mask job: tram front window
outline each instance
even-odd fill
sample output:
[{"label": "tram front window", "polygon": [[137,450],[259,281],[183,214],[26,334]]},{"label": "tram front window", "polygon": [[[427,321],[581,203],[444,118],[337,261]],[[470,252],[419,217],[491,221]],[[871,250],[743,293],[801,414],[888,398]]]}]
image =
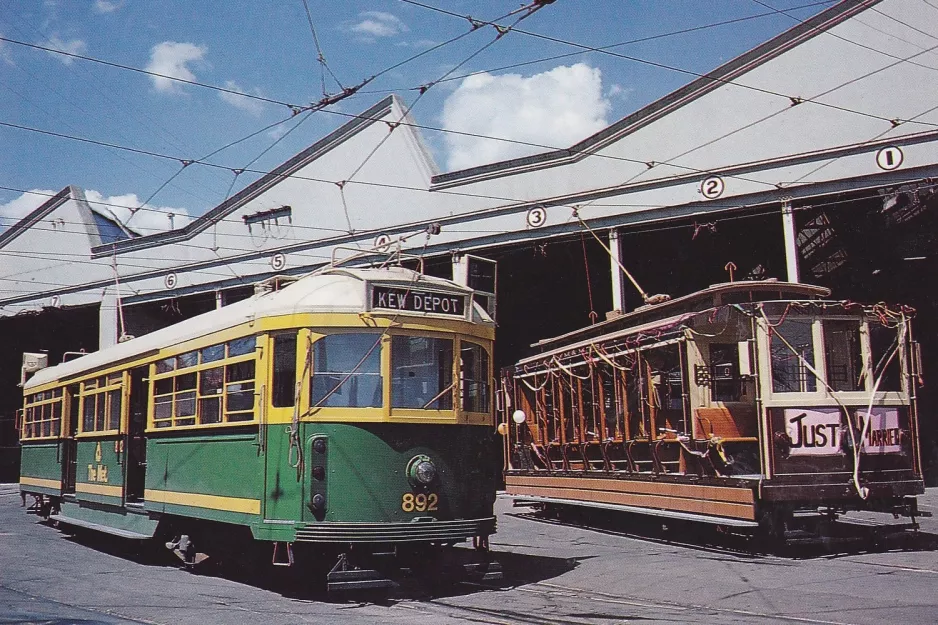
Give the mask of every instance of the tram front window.
[{"label": "tram front window", "polygon": [[453,410],[453,340],[429,337],[393,336],[391,342],[392,408]]},{"label": "tram front window", "polygon": [[381,407],[383,403],[382,379],[380,367],[381,335],[368,333],[326,335],[314,343],[313,364],[310,407],[351,407],[356,408]]},{"label": "tram front window", "polygon": [[860,335],[859,322],[847,320],[825,320],[823,324],[827,382],[834,391],[856,391],[863,390],[862,375],[863,367],[860,346]]},{"label": "tram front window", "polygon": [[772,392],[816,392],[818,381],[807,365],[815,368],[815,360],[811,320],[799,319],[786,319],[770,328],[770,345],[772,384]]}]

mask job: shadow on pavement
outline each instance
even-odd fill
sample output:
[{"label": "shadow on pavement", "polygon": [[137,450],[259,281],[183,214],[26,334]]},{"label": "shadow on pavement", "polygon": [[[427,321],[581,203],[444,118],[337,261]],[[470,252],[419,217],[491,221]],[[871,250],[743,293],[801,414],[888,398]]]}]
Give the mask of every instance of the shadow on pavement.
[{"label": "shadow on pavement", "polygon": [[764,538],[756,531],[618,512],[614,511],[569,507],[554,507],[543,512],[522,508],[508,515],[536,523],[573,526],[601,533],[678,546],[694,550],[730,554],[738,558],[757,558],[766,555],[803,559],[888,551],[938,551],[938,535],[922,530],[912,531],[890,523],[854,523],[848,520],[788,531],[784,540]]}]

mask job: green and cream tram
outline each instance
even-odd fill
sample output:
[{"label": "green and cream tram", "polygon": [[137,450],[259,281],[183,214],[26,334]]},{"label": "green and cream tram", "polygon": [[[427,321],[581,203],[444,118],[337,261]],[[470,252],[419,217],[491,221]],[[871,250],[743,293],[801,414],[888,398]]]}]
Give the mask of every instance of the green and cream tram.
[{"label": "green and cream tram", "polygon": [[251,298],[36,373],[24,386],[25,403],[21,421],[21,492],[35,497],[35,510],[61,523],[98,530],[126,538],[167,540],[188,563],[199,553],[238,551],[264,541],[275,564],[330,561],[337,564],[329,578],[331,588],[381,586],[386,580],[372,554],[410,554],[428,566],[450,545],[472,539],[483,548],[495,527],[493,509],[499,466],[491,393],[494,324],[466,287],[401,268],[329,268],[299,279],[270,280]]}]

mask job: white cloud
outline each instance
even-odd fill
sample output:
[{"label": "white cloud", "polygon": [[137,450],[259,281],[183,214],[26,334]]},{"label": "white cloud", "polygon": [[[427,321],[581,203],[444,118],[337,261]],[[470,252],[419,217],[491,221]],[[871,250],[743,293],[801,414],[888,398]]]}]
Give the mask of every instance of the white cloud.
[{"label": "white cloud", "polygon": [[[156,206],[148,204],[140,208],[142,202],[135,193],[113,196],[106,196],[94,190],[85,190],[85,197],[92,210],[113,219],[119,220],[132,230],[141,234],[150,234],[169,230],[171,223],[173,228],[182,228],[192,220],[186,209],[169,207]],[[14,224],[57,194],[51,190],[33,189],[4,204],[0,204],[0,231]]]},{"label": "white cloud", "polygon": [[[220,98],[227,103],[239,109],[247,112],[255,116],[259,116],[263,112],[264,106],[261,101],[232,93],[224,92],[219,92]],[[225,84],[226,89],[240,93],[249,93],[244,90],[234,81],[228,80]],[[259,89],[254,88],[252,95],[262,95]]]},{"label": "white cloud", "polygon": [[123,6],[124,2],[123,0],[95,0],[93,7],[93,10],[97,13],[104,14],[113,12],[119,9]]},{"label": "white cloud", "polygon": [[[87,49],[86,43],[79,39],[74,39],[67,41],[63,41],[56,35],[51,35],[48,40],[48,46],[53,49],[62,52],[79,55],[84,53]],[[66,65],[70,65],[74,62],[74,58],[53,52],[47,53]]]},{"label": "white cloud", "polygon": [[92,190],[85,190],[85,197],[92,209],[106,215],[112,216],[120,221],[129,228],[141,234],[150,234],[166,231],[172,228],[181,228],[192,220],[186,209],[169,207],[156,206],[149,204],[141,206],[141,201],[136,194],[132,193],[114,196],[105,196],[99,192]]},{"label": "white cloud", "polygon": [[12,225],[24,217],[54,196],[58,192],[50,190],[33,189],[4,204],[0,204],[0,231]]},{"label": "white cloud", "polygon": [[195,82],[196,77],[189,67],[190,63],[197,64],[204,63],[203,59],[208,50],[206,46],[198,46],[194,44],[166,41],[153,46],[151,50],[151,57],[146,67],[147,71],[162,75],[160,76],[151,76],[155,88],[159,91],[169,93],[176,93],[181,92],[181,85],[167,77],[176,78]]},{"label": "white cloud", "polygon": [[[582,63],[569,66],[562,66],[526,78],[517,74],[494,75],[483,73],[467,77],[445,101],[442,116],[443,127],[449,130],[559,147],[569,146],[606,127],[610,103],[602,94],[601,71]],[[539,148],[501,141],[447,133],[445,140],[448,152],[447,165],[451,171],[545,151]]]},{"label": "white cloud", "polygon": [[349,30],[360,35],[371,37],[391,37],[408,31],[409,29],[404,22],[394,15],[389,13],[377,11],[366,11],[359,14],[361,21],[351,26]]}]

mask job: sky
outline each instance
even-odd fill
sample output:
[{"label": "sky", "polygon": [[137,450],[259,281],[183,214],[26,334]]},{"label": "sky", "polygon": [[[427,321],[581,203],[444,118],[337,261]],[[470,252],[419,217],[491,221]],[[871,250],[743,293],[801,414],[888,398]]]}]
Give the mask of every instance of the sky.
[{"label": "sky", "polygon": [[[82,188],[95,209],[109,212],[143,234],[184,225],[389,94],[400,96],[416,121],[441,173],[543,151],[532,145],[563,148],[585,138],[832,5],[835,1],[799,0],[554,0],[529,13],[518,0],[115,0],[0,0],[0,231],[70,184]],[[312,113],[302,108],[360,85],[353,94]],[[456,132],[511,139],[514,143],[467,136]],[[483,21],[516,27],[503,33]]]}]

